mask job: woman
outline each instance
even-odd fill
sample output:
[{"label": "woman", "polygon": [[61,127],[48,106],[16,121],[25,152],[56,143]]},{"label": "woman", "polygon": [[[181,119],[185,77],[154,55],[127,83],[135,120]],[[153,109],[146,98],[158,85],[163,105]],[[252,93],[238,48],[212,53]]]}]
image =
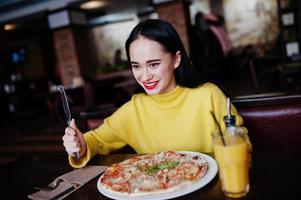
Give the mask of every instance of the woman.
[{"label": "woman", "polygon": [[[66,128],[63,138],[65,148],[69,155],[70,164],[74,167],[83,167],[95,154],[107,154],[128,144],[138,153],[152,153],[167,150],[183,150],[203,152],[212,152],[212,144],[211,133],[217,126],[210,112],[213,112],[216,117],[221,128],[225,129],[222,116],[226,115],[226,98],[219,88],[213,84],[207,83],[202,85],[198,82],[183,45],[175,29],[168,23],[164,21],[151,19],[141,22],[134,28],[126,42],[126,53],[131,66],[134,77],[139,84],[147,92],[134,95],[129,101],[119,108],[116,112],[106,119],[100,127],[83,134],[77,128],[74,120],[72,120],[70,128]],[[236,110],[232,105],[232,114],[236,115],[238,125],[242,124],[242,118],[238,116]],[[80,158],[79,160],[74,159],[73,152],[79,152]]]}]

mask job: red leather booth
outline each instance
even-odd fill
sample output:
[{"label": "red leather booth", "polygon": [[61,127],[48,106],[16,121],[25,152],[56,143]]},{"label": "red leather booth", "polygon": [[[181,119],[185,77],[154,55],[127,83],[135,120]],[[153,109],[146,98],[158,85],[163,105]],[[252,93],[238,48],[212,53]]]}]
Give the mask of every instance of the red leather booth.
[{"label": "red leather booth", "polygon": [[244,119],[244,123],[248,130],[250,139],[253,145],[254,151],[266,150],[289,149],[294,149],[301,150],[301,95],[279,95],[281,96],[260,97],[241,99],[233,99],[232,103],[234,104]]}]

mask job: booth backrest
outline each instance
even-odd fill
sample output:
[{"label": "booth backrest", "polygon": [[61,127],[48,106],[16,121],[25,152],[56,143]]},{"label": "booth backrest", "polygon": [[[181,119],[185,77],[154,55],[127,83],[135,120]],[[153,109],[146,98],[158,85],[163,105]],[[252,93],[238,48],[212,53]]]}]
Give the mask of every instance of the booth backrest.
[{"label": "booth backrest", "polygon": [[92,111],[85,111],[80,113],[80,115],[81,119],[85,121],[86,125],[86,129],[89,130],[94,129],[98,127],[102,124],[104,119],[114,113],[117,109],[114,105],[109,105],[103,105],[96,108]]},{"label": "booth backrest", "polygon": [[266,150],[287,149],[301,150],[301,95],[282,95],[284,96],[250,98],[246,99],[233,99],[232,103],[235,105],[238,111],[244,119],[245,125],[249,132],[249,136],[254,149],[254,151]]},{"label": "booth backrest", "polygon": [[[263,97],[259,96],[253,97],[233,99],[232,102],[244,119],[244,125],[248,128],[249,135],[254,151],[267,150],[288,149],[301,150],[301,94],[299,95],[287,95]],[[104,118],[112,114],[117,109],[109,106],[110,107],[103,107],[100,109],[93,112],[85,112],[81,113],[81,117],[86,120],[88,130],[98,127],[102,123]]]}]

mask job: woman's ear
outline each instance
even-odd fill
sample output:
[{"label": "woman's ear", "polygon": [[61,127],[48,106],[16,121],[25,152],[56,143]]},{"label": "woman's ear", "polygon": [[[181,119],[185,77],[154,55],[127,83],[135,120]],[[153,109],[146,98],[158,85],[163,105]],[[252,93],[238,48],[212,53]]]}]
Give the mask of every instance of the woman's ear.
[{"label": "woman's ear", "polygon": [[178,68],[181,62],[181,52],[179,51],[177,51],[174,57],[174,69]]}]

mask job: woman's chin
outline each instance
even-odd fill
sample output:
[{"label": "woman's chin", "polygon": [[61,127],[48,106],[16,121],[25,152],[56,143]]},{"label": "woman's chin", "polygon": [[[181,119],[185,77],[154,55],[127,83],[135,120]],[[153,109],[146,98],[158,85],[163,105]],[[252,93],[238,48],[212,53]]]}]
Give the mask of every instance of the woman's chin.
[{"label": "woman's chin", "polygon": [[145,89],[146,93],[149,95],[155,95],[159,93],[159,91],[154,89],[155,90],[149,90]]}]

